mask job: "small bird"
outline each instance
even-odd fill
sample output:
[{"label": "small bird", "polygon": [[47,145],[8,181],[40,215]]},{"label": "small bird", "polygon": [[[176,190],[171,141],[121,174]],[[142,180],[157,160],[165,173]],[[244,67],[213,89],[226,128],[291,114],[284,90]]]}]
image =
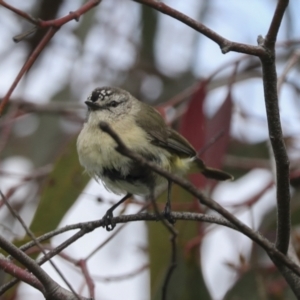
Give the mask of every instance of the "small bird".
[{"label": "small bird", "polygon": [[117,145],[111,136],[100,129],[99,124],[104,121],[115,131],[128,148],[164,169],[172,173],[182,176],[194,167],[206,177],[218,180],[230,180],[234,178],[229,174],[220,170],[207,167],[201,159],[197,157],[197,153],[193,147],[186,139],[173,129],[167,126],[160,113],[151,106],[139,101],[125,90],[114,87],[104,87],[94,89],[85,102],[88,108],[87,117],[77,141],[77,149],[80,163],[89,175],[96,180],[100,179],[106,188],[116,194],[127,194],[123,198],[109,209],[104,216],[105,226],[108,231],[116,227],[112,222],[113,210],[132,195],[149,195],[151,187],[155,192],[163,190],[168,185],[168,199],[165,210],[166,217],[171,221],[170,214],[171,210],[170,201],[171,182],[149,169],[141,166],[129,158],[124,156],[115,150]]}]

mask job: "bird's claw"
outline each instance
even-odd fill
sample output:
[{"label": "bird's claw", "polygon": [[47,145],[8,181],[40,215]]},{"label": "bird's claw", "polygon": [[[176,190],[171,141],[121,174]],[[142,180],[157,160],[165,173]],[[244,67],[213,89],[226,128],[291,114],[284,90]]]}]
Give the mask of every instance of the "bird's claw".
[{"label": "bird's claw", "polygon": [[170,205],[167,204],[169,203],[167,203],[163,212],[164,217],[167,219],[170,224],[175,224],[176,221],[175,220],[172,216],[171,214],[171,210]]},{"label": "bird's claw", "polygon": [[116,224],[113,221],[113,212],[111,210],[107,210],[106,214],[104,215],[102,219],[103,221],[103,227],[105,227],[107,231],[111,231],[115,228]]}]

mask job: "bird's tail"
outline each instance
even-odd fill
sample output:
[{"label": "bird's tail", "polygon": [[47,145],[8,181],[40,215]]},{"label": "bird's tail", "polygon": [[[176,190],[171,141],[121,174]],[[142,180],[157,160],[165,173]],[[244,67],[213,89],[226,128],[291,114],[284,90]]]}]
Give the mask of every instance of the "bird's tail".
[{"label": "bird's tail", "polygon": [[202,160],[198,158],[196,158],[195,162],[198,168],[203,175],[208,178],[214,179],[220,181],[224,181],[233,180],[234,178],[232,175],[221,170],[216,169],[212,168],[206,166]]}]

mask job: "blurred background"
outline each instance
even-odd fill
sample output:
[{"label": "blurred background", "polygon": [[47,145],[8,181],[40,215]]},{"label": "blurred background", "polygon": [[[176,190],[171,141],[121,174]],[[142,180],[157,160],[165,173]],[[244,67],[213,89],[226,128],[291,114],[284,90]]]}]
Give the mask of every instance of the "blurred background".
[{"label": "blurred background", "polygon": [[[103,0],[100,5],[80,17],[79,22],[71,21],[60,29],[16,88],[0,121],[0,189],[37,236],[64,225],[99,219],[119,196],[113,195],[87,176],[79,165],[75,147],[76,138],[86,116],[84,101],[94,88],[108,85],[123,87],[139,99],[157,107],[168,123],[183,133],[200,150],[210,144],[202,155],[208,164],[220,167],[234,174],[235,181],[216,185],[198,178],[191,179],[200,188],[250,226],[274,240],[276,217],[273,160],[269,145],[260,64],[257,58],[235,53],[222,54],[218,45],[177,20],[129,0]],[[247,238],[232,230],[214,225],[180,221],[175,226],[179,230],[178,245],[178,265],[170,286],[169,299],[290,299],[294,299],[286,283],[278,274],[264,253]],[[63,256],[54,260],[78,292],[89,295],[86,281],[74,260],[86,259],[88,269],[95,284],[96,299],[124,299],[139,300],[160,299],[160,290],[170,259],[169,235],[161,224],[138,223],[126,225],[105,247],[97,248],[112,234],[100,229],[87,235],[65,250]],[[291,163],[293,227],[292,239],[296,255],[300,248],[299,221],[299,159],[300,135],[299,78],[300,36],[299,1],[290,1],[278,36],[277,59],[282,126]],[[201,22],[229,40],[256,45],[257,35],[266,35],[277,1],[273,0],[238,1],[234,0],[169,0],[164,3]],[[13,42],[13,37],[30,29],[33,25],[0,5],[0,98],[4,96],[24,63],[44,35],[46,30],[40,30],[18,43]],[[64,16],[80,7],[86,1],[74,0],[11,0],[10,4],[38,18],[48,20]],[[0,208],[1,234],[14,241],[21,240],[25,232],[2,203]],[[174,194],[174,209],[213,213],[198,205],[189,195],[180,191]],[[42,295],[21,283],[6,299],[43,299]],[[142,199],[137,199],[119,210],[123,213],[137,213],[143,203]],[[51,249],[61,243],[73,233],[68,233],[54,238],[46,245]],[[49,265],[45,264],[46,271],[63,285],[61,280]],[[2,283],[9,279],[3,274]]]}]

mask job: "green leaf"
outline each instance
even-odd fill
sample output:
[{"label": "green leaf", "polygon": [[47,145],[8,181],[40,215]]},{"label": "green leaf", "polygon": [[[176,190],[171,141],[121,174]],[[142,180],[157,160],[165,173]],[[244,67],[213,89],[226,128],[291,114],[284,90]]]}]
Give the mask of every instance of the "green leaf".
[{"label": "green leaf", "polygon": [[83,174],[83,169],[80,165],[78,159],[76,147],[76,139],[74,138],[68,145],[56,163],[42,191],[40,202],[34,217],[30,228],[37,237],[56,228],[66,213],[77,199],[89,180],[88,176]]},{"label": "green leaf", "polygon": [[[225,297],[223,298],[226,300],[234,299],[239,300],[239,299],[248,300],[267,299],[265,293],[266,293],[265,288],[264,286],[264,288],[260,290],[259,288],[259,284],[262,280],[261,276],[256,272],[252,271],[249,271],[241,276],[241,277],[227,293]],[[262,292],[264,296],[262,299]]]},{"label": "green leaf", "polygon": [[[210,300],[211,298],[203,278],[200,260],[200,247],[201,239],[190,247],[188,247],[190,241],[194,241],[194,238],[199,235],[198,230],[203,225],[195,222],[177,221],[174,226],[178,233],[176,241],[177,245],[177,257],[176,261],[177,265],[171,277],[167,291],[167,300],[182,300],[180,299],[190,300],[198,299],[205,300]],[[149,222],[148,226],[149,240],[149,254],[150,266],[151,288],[151,299],[161,300],[163,284],[171,261],[171,249],[170,234],[161,222]],[[172,201],[174,211],[176,211],[176,203],[180,202],[181,206],[184,201],[189,205],[193,203],[193,197],[181,188],[174,185]],[[158,204],[164,204],[166,200],[166,194],[163,194],[158,200]]]}]

